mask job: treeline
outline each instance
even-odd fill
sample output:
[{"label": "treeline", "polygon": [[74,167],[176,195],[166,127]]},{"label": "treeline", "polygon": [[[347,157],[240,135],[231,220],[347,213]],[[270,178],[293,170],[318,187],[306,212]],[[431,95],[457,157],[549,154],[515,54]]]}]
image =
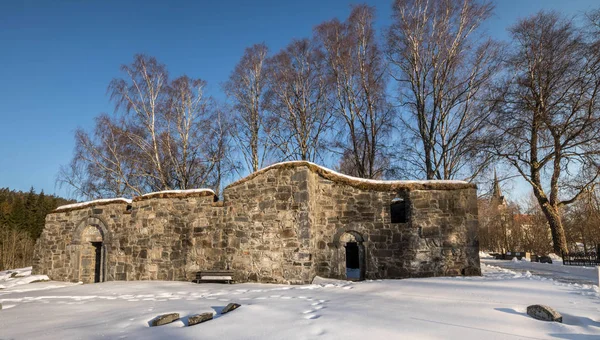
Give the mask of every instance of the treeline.
[{"label": "treeline", "polygon": [[33,188],[28,192],[15,191],[8,188],[0,188],[0,270],[30,266],[35,242],[40,235],[44,226],[46,214],[55,209],[56,207],[73,202],[73,201],[50,195],[45,195],[43,191],[36,193]]},{"label": "treeline", "polygon": [[59,182],[72,189],[75,196],[89,198],[133,196],[159,190],[207,187],[220,191],[224,182],[276,162],[291,160],[317,161],[347,174],[372,179],[390,178],[455,179],[478,181],[497,165],[522,178],[529,185],[549,227],[555,252],[567,251],[567,241],[562,220],[564,211],[598,183],[600,166],[600,10],[589,11],[576,18],[545,11],[521,19],[509,26],[510,41],[495,41],[481,28],[495,10],[490,2],[473,0],[393,0],[391,25],[378,32],[375,27],[376,9],[365,5],[354,6],[346,19],[332,19],[315,26],[310,37],[293,40],[279,51],[271,51],[265,43],[249,46],[221,88],[228,100],[219,103],[205,92],[206,81],[184,75],[172,78],[166,66],[151,56],[136,55],[132,63],[121,67],[123,77],[114,79],[107,88],[116,113],[97,116],[94,131],[78,130],[75,135],[76,148],[72,161],[60,169]]}]

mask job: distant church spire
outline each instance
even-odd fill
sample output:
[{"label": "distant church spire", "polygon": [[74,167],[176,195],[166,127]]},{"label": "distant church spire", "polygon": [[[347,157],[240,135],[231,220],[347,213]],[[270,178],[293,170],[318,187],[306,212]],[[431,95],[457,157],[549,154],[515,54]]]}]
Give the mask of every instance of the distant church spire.
[{"label": "distant church spire", "polygon": [[499,206],[500,205],[505,205],[506,203],[500,187],[499,182],[495,168],[494,170],[494,180],[493,184],[491,200],[497,202]]},{"label": "distant church spire", "polygon": [[497,176],[496,170],[494,168],[494,179],[493,186],[492,197],[498,198],[503,196],[501,190]]}]

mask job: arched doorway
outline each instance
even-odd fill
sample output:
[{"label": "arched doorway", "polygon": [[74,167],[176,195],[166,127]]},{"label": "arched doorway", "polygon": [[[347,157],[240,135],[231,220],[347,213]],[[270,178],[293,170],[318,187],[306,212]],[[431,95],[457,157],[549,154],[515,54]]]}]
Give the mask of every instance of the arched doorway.
[{"label": "arched doorway", "polygon": [[80,280],[85,283],[97,283],[103,281],[103,259],[104,255],[103,246],[103,237],[101,232],[97,226],[89,225],[83,231],[81,241],[82,249],[81,247],[80,268]]},{"label": "arched doorway", "polygon": [[342,230],[336,234],[334,242],[337,246],[338,250],[338,269],[342,277],[348,280],[356,281],[365,279],[366,265],[364,239],[360,233],[352,230]]},{"label": "arched doorway", "polygon": [[108,235],[108,231],[102,221],[97,218],[88,218],[81,221],[74,234],[73,243],[78,251],[76,261],[78,280],[84,283],[96,283],[106,281],[106,269],[107,257],[106,246]]}]

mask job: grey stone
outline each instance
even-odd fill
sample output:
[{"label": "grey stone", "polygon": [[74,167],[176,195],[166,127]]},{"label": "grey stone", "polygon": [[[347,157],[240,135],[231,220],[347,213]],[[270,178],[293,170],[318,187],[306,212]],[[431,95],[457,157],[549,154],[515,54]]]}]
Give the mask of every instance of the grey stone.
[{"label": "grey stone", "polygon": [[236,309],[240,307],[242,305],[235,303],[229,303],[221,312],[221,314],[225,314]]},{"label": "grey stone", "polygon": [[531,305],[527,307],[527,314],[534,318],[538,320],[559,322],[562,323],[562,315],[549,306],[543,305]]},{"label": "grey stone", "polygon": [[[87,205],[65,211],[59,210],[48,214],[43,231],[34,248],[33,274],[46,274],[53,280],[93,283],[95,278],[96,258],[91,242],[102,242],[101,280],[162,280],[193,281],[197,271],[234,269],[235,281],[292,284],[308,283],[316,276],[338,279],[346,279],[346,246],[350,241],[359,243],[361,264],[365,279],[421,277],[451,275],[480,275],[477,237],[477,196],[475,187],[467,184],[446,183],[408,184],[366,183],[346,178],[336,179],[329,176],[326,170],[300,163],[294,165],[287,163],[252,175],[223,189],[223,198],[216,203],[214,197],[181,193],[174,196],[157,194],[148,199],[137,198],[130,204],[120,201]],[[391,223],[391,201],[400,196],[410,203],[409,223]]]},{"label": "grey stone", "polygon": [[179,314],[177,313],[170,313],[168,314],[160,315],[151,321],[151,326],[159,326],[174,322],[175,321],[179,320]]},{"label": "grey stone", "polygon": [[210,313],[205,313],[193,315],[188,318],[188,326],[192,326],[213,319],[213,313],[208,312]]}]

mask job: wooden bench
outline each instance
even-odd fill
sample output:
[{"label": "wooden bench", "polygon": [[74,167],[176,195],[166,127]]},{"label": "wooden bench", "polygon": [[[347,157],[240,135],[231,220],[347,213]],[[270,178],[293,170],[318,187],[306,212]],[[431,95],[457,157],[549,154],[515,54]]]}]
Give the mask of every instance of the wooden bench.
[{"label": "wooden bench", "polygon": [[233,271],[229,270],[213,270],[211,271],[200,271],[196,273],[196,279],[193,281],[196,283],[202,283],[200,282],[209,283],[229,283],[233,282]]}]

